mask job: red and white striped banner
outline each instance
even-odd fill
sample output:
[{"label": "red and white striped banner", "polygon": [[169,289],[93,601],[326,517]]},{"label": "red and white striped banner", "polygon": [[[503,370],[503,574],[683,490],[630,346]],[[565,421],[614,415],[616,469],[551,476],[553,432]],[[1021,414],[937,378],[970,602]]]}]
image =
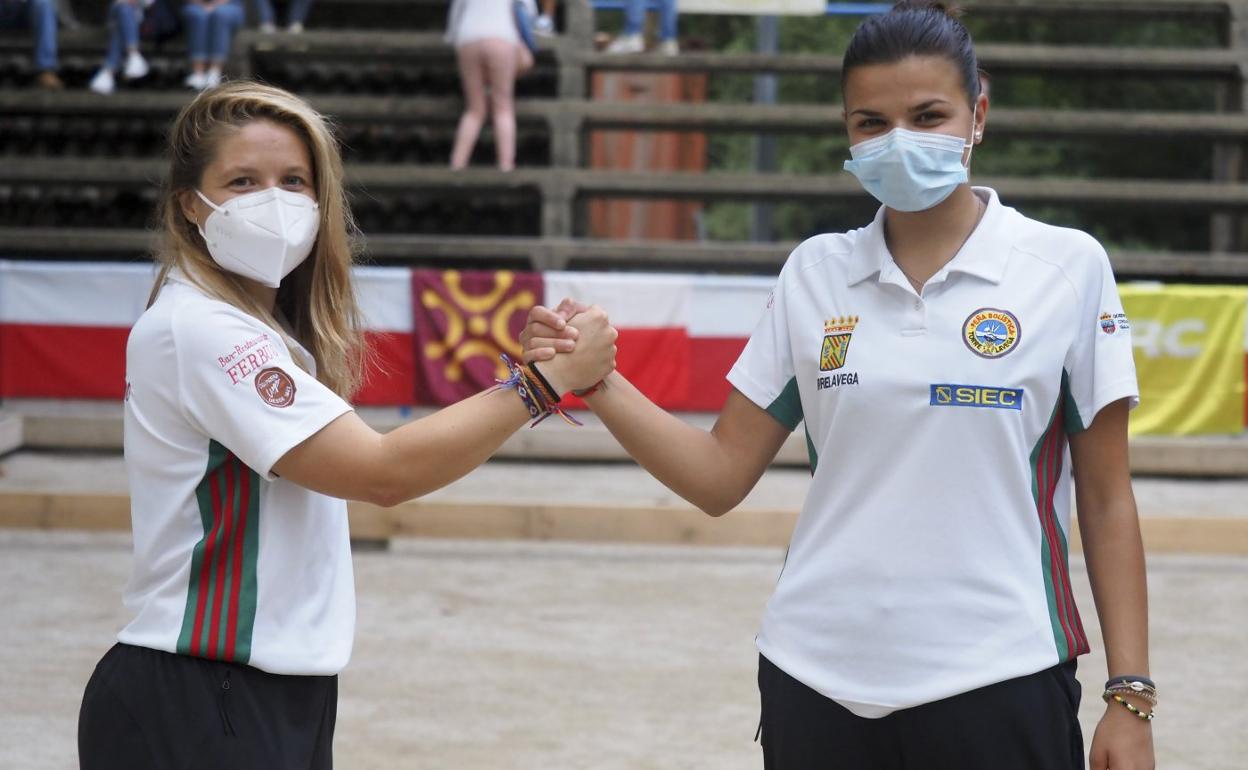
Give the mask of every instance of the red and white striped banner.
[{"label": "red and white striped banner", "polygon": [[[400,268],[362,267],[354,271],[372,357],[371,369],[355,401],[362,405],[445,404],[447,391],[434,386],[462,375],[460,365],[469,356],[496,357],[498,350],[513,351],[516,315],[528,310],[515,291],[500,290],[502,282],[525,288],[528,298],[553,306],[566,296],[606,308],[620,334],[619,369],[659,404],[669,409],[717,411],[730,389],[724,377],[744,345],[775,281],[771,278],[618,273],[549,272],[542,274],[478,273],[438,273]],[[130,328],[144,310],[156,271],[151,264],[67,263],[0,261],[0,397],[120,399],[124,391],[125,342]],[[448,289],[426,303],[415,293],[416,277],[428,289],[439,281]]]}]

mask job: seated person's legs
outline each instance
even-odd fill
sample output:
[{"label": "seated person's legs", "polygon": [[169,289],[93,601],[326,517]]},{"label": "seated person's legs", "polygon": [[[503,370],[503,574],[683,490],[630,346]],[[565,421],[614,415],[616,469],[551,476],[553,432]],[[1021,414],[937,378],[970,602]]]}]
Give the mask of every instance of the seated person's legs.
[{"label": "seated person's legs", "polygon": [[209,33],[208,50],[209,64],[205,86],[210,88],[219,84],[224,65],[229,55],[234,34],[244,21],[244,10],[241,2],[235,1],[216,7],[209,16],[208,21]]},{"label": "seated person's legs", "polygon": [[288,12],[288,30],[293,33],[301,33],[307,20],[313,0],[290,0]]},{"label": "seated person's legs", "polygon": [[192,71],[186,80],[186,86],[200,91],[205,87],[206,73],[209,55],[209,20],[210,12],[202,5],[192,0],[185,5],[183,10],[185,23],[188,51]]},{"label": "seated person's legs", "polygon": [[149,70],[148,64],[138,50],[141,10],[134,0],[115,0],[110,10],[110,46],[103,66],[90,83],[90,89],[99,93],[110,94],[115,88],[114,74],[122,68],[123,55],[125,59],[125,77],[130,80],[146,76]]},{"label": "seated person's legs", "polygon": [[276,31],[275,22],[275,17],[272,0],[252,0],[252,8],[255,14],[259,29],[263,32],[270,33]]},{"label": "seated person's legs", "polygon": [[37,83],[40,87],[55,89],[63,88],[63,84],[56,73],[58,68],[57,17],[55,0],[27,0],[27,2],[0,2],[0,28],[31,28],[34,39],[33,64],[39,72]]}]

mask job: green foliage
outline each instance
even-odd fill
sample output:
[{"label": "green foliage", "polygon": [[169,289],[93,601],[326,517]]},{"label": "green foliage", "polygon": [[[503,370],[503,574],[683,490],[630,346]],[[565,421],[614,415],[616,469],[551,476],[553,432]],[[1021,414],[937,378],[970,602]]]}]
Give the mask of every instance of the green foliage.
[{"label": "green foliage", "polygon": [[[988,176],[1203,180],[1212,176],[1212,148],[1209,142],[1173,139],[1124,140],[993,137],[990,113],[986,142],[975,152],[975,174]],[[1053,109],[1054,120],[1061,120],[1065,111],[1094,110],[1155,111],[1214,111],[1230,94],[1227,86],[1212,80],[1075,73],[1043,75],[1004,73],[991,79],[991,97],[994,108]],[[1223,30],[1217,19],[1076,16],[1072,18],[1011,17],[985,13],[964,19],[977,43],[1211,48],[1222,45]],[[1157,212],[1133,214],[1119,210],[1036,207],[1026,213],[1051,222],[1086,229],[1116,248],[1197,250],[1209,247],[1208,217],[1198,212]],[[848,153],[843,128],[831,126],[826,135],[781,135],[777,139],[778,172],[797,174],[836,174]],[[819,207],[803,204],[783,204],[772,207],[775,237],[795,241],[821,231],[850,229],[866,223],[874,206]],[[780,19],[780,51],[840,55],[861,19],[788,17]],[[755,50],[756,19],[730,16],[689,16],[682,18],[682,36],[696,47],[742,53]],[[741,133],[715,133],[708,138],[708,168],[712,171],[748,172],[755,168],[755,136]],[[803,75],[778,78],[780,104],[840,104],[840,84],[836,78]],[[709,205],[704,212],[704,228],[711,239],[747,239],[750,234],[752,205],[732,202]],[[753,101],[754,79],[748,75],[712,73],[708,97],[715,102],[746,103]]]}]

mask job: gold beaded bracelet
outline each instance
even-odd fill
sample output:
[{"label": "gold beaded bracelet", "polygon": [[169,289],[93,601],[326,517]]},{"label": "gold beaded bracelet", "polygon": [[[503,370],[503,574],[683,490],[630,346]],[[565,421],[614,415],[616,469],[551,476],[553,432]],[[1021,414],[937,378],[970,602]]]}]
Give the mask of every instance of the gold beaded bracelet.
[{"label": "gold beaded bracelet", "polygon": [[1107,703],[1111,699],[1124,706],[1127,710],[1140,719],[1146,721],[1152,721],[1155,715],[1155,708],[1151,711],[1145,713],[1116,693],[1112,693],[1107,690],[1103,696]]}]

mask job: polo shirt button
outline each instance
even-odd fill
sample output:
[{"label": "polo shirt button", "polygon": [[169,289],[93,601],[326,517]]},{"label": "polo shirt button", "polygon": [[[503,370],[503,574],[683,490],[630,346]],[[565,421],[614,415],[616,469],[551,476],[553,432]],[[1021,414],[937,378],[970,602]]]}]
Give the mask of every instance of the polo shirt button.
[{"label": "polo shirt button", "polygon": [[923,306],[922,301],[918,299],[916,299],[914,303],[914,309],[917,310],[921,310]]}]

